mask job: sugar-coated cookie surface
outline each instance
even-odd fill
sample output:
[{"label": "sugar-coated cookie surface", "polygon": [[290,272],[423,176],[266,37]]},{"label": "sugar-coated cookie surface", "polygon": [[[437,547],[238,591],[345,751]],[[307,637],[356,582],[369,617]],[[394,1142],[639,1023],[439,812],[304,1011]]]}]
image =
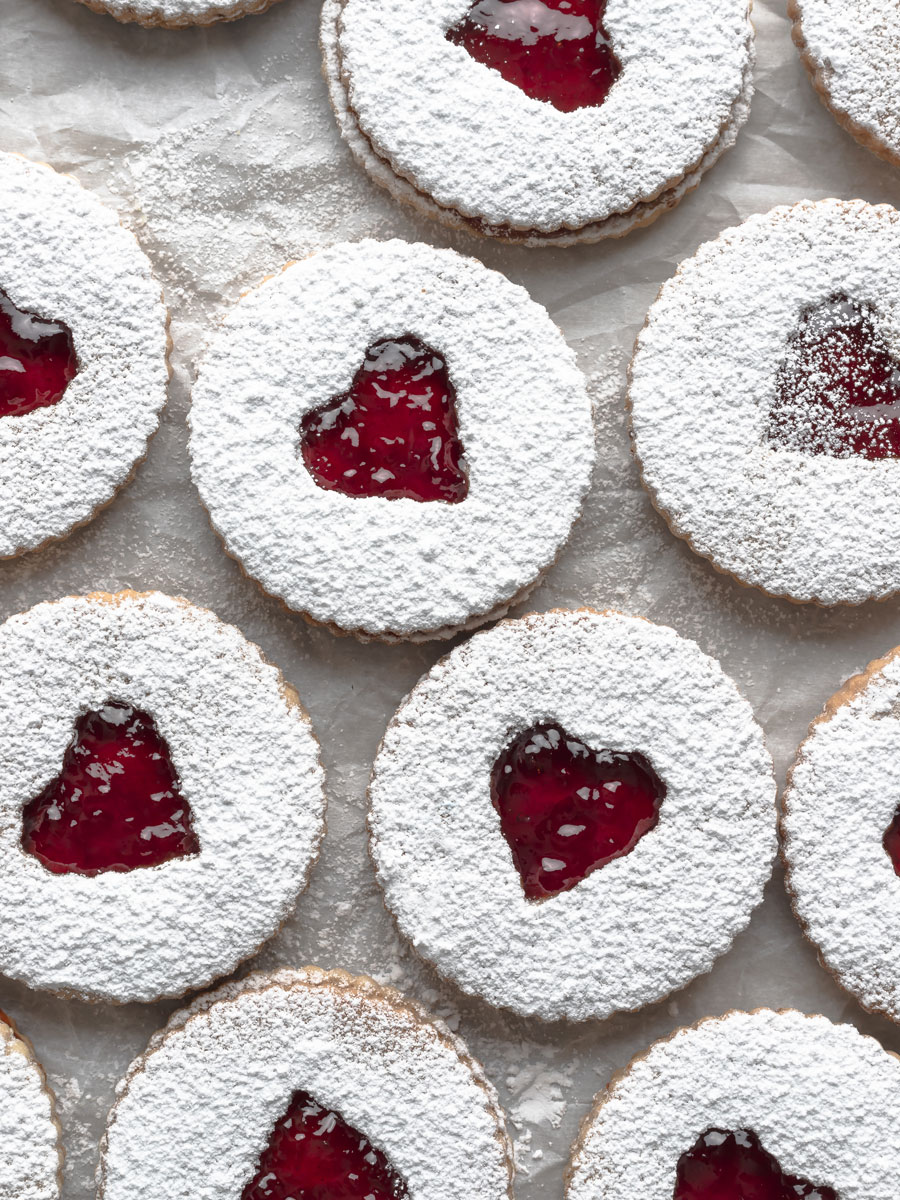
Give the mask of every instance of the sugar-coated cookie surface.
[{"label": "sugar-coated cookie surface", "polygon": [[873,306],[878,333],[895,359],[900,353],[900,312],[895,283],[900,265],[900,215],[893,207],[854,201],[826,200],[773,209],[721,234],[680,265],[675,276],[664,285],[635,347],[629,394],[635,451],[650,495],[675,532],[720,569],[776,595],[831,605],[884,597],[900,590],[900,528],[895,515],[900,463],[895,457],[872,461],[851,454],[829,455],[773,443],[767,433],[790,338],[798,328],[804,311],[840,293]]},{"label": "sugar-coated cookie surface", "polygon": [[42,1069],[35,1060],[30,1045],[20,1038],[14,1027],[0,1013],[0,1194],[7,1200],[57,1200],[60,1195],[61,1146],[53,1099],[47,1087]]},{"label": "sugar-coated cookie surface", "polygon": [[116,215],[72,179],[12,154],[0,154],[0,288],[20,310],[66,325],[71,332],[79,368],[58,403],[19,415],[0,416],[0,558],[15,555],[67,534],[110,500],[144,454],[167,394],[167,315],[148,261],[131,234],[121,226]]},{"label": "sugar-coated cookie surface", "polygon": [[[707,971],[749,919],[771,870],[775,847],[774,784],[771,761],[749,706],[715,661],[670,629],[618,614],[582,610],[535,615],[497,625],[452,651],[419,682],[390,723],[374,765],[370,791],[371,850],[387,904],[415,948],[460,987],[499,1006],[549,1019],[602,1018],[617,1010],[638,1009]],[[491,771],[512,737],[539,722],[557,723],[589,747],[644,755],[666,787],[657,825],[627,854],[588,875],[573,889],[540,901],[527,899],[491,798]]]},{"label": "sugar-coated cookie surface", "polygon": [[[192,474],[215,527],[248,574],[291,608],[338,630],[379,638],[446,636],[502,613],[535,584],[554,561],[580,511],[594,459],[590,401],[570,348],[544,309],[505,277],[453,252],[400,241],[364,242],[332,247],[290,267],[245,296],[225,321],[200,366],[190,415]],[[443,355],[454,389],[469,492],[461,504],[351,495],[318,486],[300,454],[303,416],[347,390],[373,342],[412,334]]]},{"label": "sugar-coated cookie surface", "polygon": [[895,785],[900,757],[900,657],[896,650],[853,679],[831,698],[800,748],[785,795],[784,854],[795,911],[830,971],[865,1007],[900,1021],[900,951],[896,933],[900,919],[900,881],[885,845],[885,836],[897,812],[898,799]]},{"label": "sugar-coated cookie surface", "polygon": [[[125,1002],[180,995],[231,971],[281,925],[304,886],[323,831],[324,794],[318,747],[305,714],[275,668],[233,627],[222,624],[212,613],[160,594],[121,593],[115,596],[74,597],[38,606],[0,625],[0,708],[0,971],[33,986],[86,998]],[[117,700],[150,712],[167,744],[182,794],[191,809],[200,852],[157,865],[93,875],[53,873],[23,847],[23,808],[58,774],[78,716]]]},{"label": "sugar-coated cookie surface", "polygon": [[254,976],[203,997],[169,1022],[123,1079],[102,1146],[99,1195],[104,1200],[168,1200],[177,1195],[205,1200],[238,1200],[255,1170],[269,1134],[295,1091],[302,1089],[342,1117],[387,1156],[406,1183],[410,1200],[457,1200],[461,1196],[506,1200],[511,1196],[511,1150],[494,1090],[458,1038],[417,1004],[371,980],[313,967]]},{"label": "sugar-coated cookie surface", "polygon": [[893,1151],[900,1136],[900,1061],[849,1025],[835,1025],[822,1016],[764,1010],[709,1018],[649,1047],[600,1095],[576,1142],[568,1175],[567,1200],[673,1200],[678,1160],[709,1129],[753,1131],[786,1173],[835,1190],[841,1200],[893,1200],[897,1192],[897,1174]]},{"label": "sugar-coated cookie surface", "polygon": [[277,0],[188,0],[78,0],[95,12],[107,14],[122,22],[132,22],[149,27],[180,28],[235,20],[247,15],[265,12]]}]

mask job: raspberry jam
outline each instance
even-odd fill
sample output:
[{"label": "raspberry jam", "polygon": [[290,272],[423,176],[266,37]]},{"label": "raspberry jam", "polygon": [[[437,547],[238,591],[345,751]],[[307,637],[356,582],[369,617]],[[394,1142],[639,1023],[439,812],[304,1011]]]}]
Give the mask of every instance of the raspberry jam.
[{"label": "raspberry jam", "polygon": [[4,292],[0,290],[0,416],[20,416],[38,408],[56,405],[77,372],[77,362],[71,333],[64,325],[44,320],[33,314],[18,309]]},{"label": "raspberry jam", "polygon": [[267,1146],[261,1156],[257,1173],[244,1189],[241,1200],[402,1200],[407,1194],[405,1183],[395,1171],[384,1154],[345,1122],[339,1114],[323,1109],[306,1092],[298,1091],[293,1096],[286,1113],[277,1123]]},{"label": "raspberry jam", "polygon": [[769,417],[768,438],[778,445],[810,454],[875,460],[900,457],[900,370],[876,324],[876,313],[871,306],[837,294],[826,301],[806,309],[788,343],[785,359],[779,371],[776,400]]},{"label": "raspberry jam", "polygon": [[408,335],[379,341],[370,346],[348,392],[335,397],[302,418],[302,459],[319,487],[357,497],[409,498],[418,501],[462,502],[468,493],[468,480],[461,463],[463,449],[459,439],[455,393],[443,357],[416,337]]},{"label": "raspberry jam", "polygon": [[555,725],[541,723],[516,736],[497,759],[491,775],[491,797],[528,899],[539,900],[571,889],[593,871],[630,852],[657,821],[665,787],[646,758],[637,753],[590,749]]},{"label": "raspberry jam", "polygon": [[112,699],[98,710],[85,713],[76,723],[74,736],[66,750],[60,774],[24,809],[22,843],[24,851],[35,856],[53,873],[95,875],[107,871],[123,872],[198,853],[200,846],[192,829],[190,808],[180,794],[178,780],[170,760],[168,746],[157,730],[152,716]]},{"label": "raspberry jam", "polygon": [[732,1132],[711,1129],[700,1137],[694,1147],[679,1158],[674,1200],[838,1200],[835,1191],[828,1187],[816,1186],[799,1177],[784,1175],[776,1159],[765,1150],[754,1133],[744,1130]]},{"label": "raspberry jam", "polygon": [[622,69],[602,23],[607,0],[476,0],[464,18],[447,32],[448,41],[463,46],[476,61],[495,70],[533,99],[548,102],[564,113],[603,104]]}]

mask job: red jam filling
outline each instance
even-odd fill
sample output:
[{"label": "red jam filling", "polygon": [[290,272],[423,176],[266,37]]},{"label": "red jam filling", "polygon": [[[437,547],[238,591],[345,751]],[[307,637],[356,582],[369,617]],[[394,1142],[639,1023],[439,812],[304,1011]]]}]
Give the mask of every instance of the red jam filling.
[{"label": "red jam filling", "polygon": [[64,325],[40,319],[35,315],[18,309],[4,292],[0,290],[0,416],[23,415],[35,409],[56,404],[77,372],[77,362],[71,333]]},{"label": "red jam filling", "polygon": [[348,392],[337,396],[305,416],[301,427],[303,460],[318,486],[356,497],[408,498],[418,501],[462,502],[468,493],[468,480],[461,463],[463,449],[458,434],[455,392],[443,357],[416,337],[406,336],[381,340],[370,346]]},{"label": "red jam filling", "polygon": [[745,1130],[730,1132],[712,1128],[702,1135],[694,1146],[679,1159],[673,1200],[838,1200],[835,1191],[829,1187],[817,1186],[800,1177],[784,1175],[776,1159],[763,1148],[755,1134]]},{"label": "red jam filling", "polygon": [[900,809],[887,829],[883,839],[884,848],[892,863],[896,874],[900,876]]},{"label": "red jam filling", "polygon": [[785,447],[810,454],[843,457],[856,456],[871,460],[900,457],[900,368],[876,326],[876,312],[871,306],[839,294],[806,309],[788,342],[787,353],[779,371],[776,400],[769,418],[768,439]]},{"label": "red jam filling", "polygon": [[556,725],[541,723],[516,736],[497,759],[491,775],[491,797],[528,899],[539,900],[571,889],[593,871],[630,852],[656,823],[666,788],[642,754],[605,750],[593,751]]},{"label": "red jam filling", "polygon": [[193,831],[189,806],[182,796],[166,742],[157,731],[153,717],[118,701],[108,701],[101,709],[84,714],[76,723],[74,736],[66,750],[60,774],[24,809],[22,844],[25,851],[35,856],[53,873],[95,875],[107,871],[123,872],[199,853],[199,842]]},{"label": "red jam filling", "polygon": [[294,1094],[284,1116],[277,1122],[268,1145],[261,1156],[257,1173],[243,1191],[241,1200],[401,1200],[407,1196],[406,1185],[383,1153],[345,1122],[341,1116],[318,1105],[307,1092],[299,1091]]},{"label": "red jam filling", "polygon": [[476,61],[495,70],[533,99],[549,102],[563,113],[603,104],[622,69],[602,23],[607,0],[476,0],[464,18],[447,32],[448,41],[463,46]]}]

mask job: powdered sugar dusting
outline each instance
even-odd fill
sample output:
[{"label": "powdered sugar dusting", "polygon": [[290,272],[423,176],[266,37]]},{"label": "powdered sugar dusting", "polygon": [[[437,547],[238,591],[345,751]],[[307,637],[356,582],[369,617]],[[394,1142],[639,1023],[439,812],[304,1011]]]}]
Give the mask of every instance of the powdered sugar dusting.
[{"label": "powdered sugar dusting", "polygon": [[0,558],[35,548],[49,539],[63,536],[111,498],[145,450],[167,395],[166,314],[148,260],[116,216],[73,180],[14,155],[0,154],[0,286],[18,308],[67,325],[72,333],[80,369],[57,404],[0,421]]},{"label": "powdered sugar dusting", "polygon": [[[233,969],[280,926],[304,885],[322,833],[324,801],[317,746],[304,712],[285,695],[280,675],[236,629],[221,624],[213,614],[158,594],[124,593],[108,600],[75,597],[36,607],[0,626],[0,668],[5,708],[0,740],[0,873],[7,883],[0,904],[0,968],[33,987],[116,1001],[149,1000],[202,986]],[[153,867],[91,876],[53,874],[21,849],[22,807],[57,775],[77,716],[115,698],[151,713],[168,746],[200,843],[200,854]]]},{"label": "powdered sugar dusting", "polygon": [[123,22],[135,22],[147,26],[161,26],[178,28],[195,25],[205,25],[224,20],[233,20],[243,16],[264,11],[276,0],[179,0],[79,0],[94,11],[107,13]]},{"label": "powdered sugar dusting", "polygon": [[[528,589],[554,560],[581,508],[594,458],[590,400],[569,348],[543,308],[503,276],[455,253],[418,244],[365,241],[331,248],[289,268],[244,298],[229,316],[201,365],[190,418],[193,475],[214,524],[249,574],[291,607],[341,629],[376,636],[444,635],[471,621],[480,622]],[[370,344],[406,334],[416,336],[443,355],[456,393],[459,430],[469,477],[469,495],[459,505],[351,497],[317,487],[299,455],[302,415],[347,390]]]},{"label": "powdered sugar dusting", "polygon": [[[774,784],[770,760],[749,707],[714,661],[669,629],[630,617],[579,610],[527,617],[480,634],[439,662],[417,685],[388,728],[369,786],[372,853],[389,908],[416,949],[463,989],[518,1012],[578,1020],[642,1006],[708,970],[747,922],[770,872],[775,842]],[[629,853],[583,879],[576,888],[540,903],[527,901],[490,799],[489,774],[510,737],[538,721],[556,721],[588,746],[642,753],[668,788],[657,826]]]},{"label": "powdered sugar dusting", "polygon": [[60,1195],[58,1176],[60,1167],[59,1136],[50,1095],[46,1088],[41,1070],[34,1060],[29,1048],[5,1021],[0,1020],[0,1194],[7,1200],[53,1200]]},{"label": "powdered sugar dusting", "polygon": [[103,1152],[100,1195],[106,1200],[131,1200],[137,1188],[144,1200],[165,1200],[185,1194],[201,1200],[235,1200],[253,1173],[271,1130],[295,1089],[306,1089],[325,1107],[334,1109],[384,1153],[407,1183],[411,1200],[456,1200],[460,1196],[505,1200],[510,1194],[509,1148],[494,1092],[459,1040],[400,994],[363,979],[310,969],[255,976],[236,986],[229,986],[173,1018],[168,1028],[154,1038],[146,1055],[133,1065],[111,1117]]},{"label": "powdered sugar dusting", "polygon": [[678,1160],[708,1128],[752,1130],[785,1171],[835,1189],[841,1200],[893,1200],[896,1194],[895,1149],[900,1132],[900,1062],[851,1026],[831,1024],[825,1017],[766,1010],[751,1013],[737,1012],[679,1031],[634,1061],[587,1121],[573,1159],[566,1200],[672,1200]]},{"label": "powdered sugar dusting", "polygon": [[727,231],[682,263],[650,311],[633,359],[630,398],[635,448],[648,489],[676,532],[722,569],[769,592],[827,604],[856,603],[900,589],[900,529],[895,514],[900,462],[813,454],[770,442],[766,432],[790,338],[804,310],[839,293],[868,304],[879,318],[878,332],[895,357],[900,349],[900,311],[895,282],[900,263],[900,216],[894,208],[855,201],[829,200],[778,208]]}]

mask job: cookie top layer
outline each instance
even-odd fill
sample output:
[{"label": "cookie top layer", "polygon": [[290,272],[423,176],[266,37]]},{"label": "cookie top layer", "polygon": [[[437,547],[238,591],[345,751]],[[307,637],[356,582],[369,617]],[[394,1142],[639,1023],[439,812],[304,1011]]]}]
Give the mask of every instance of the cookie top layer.
[{"label": "cookie top layer", "polygon": [[[338,245],[291,266],[246,296],[230,314],[201,364],[190,415],[192,468],[195,482],[226,547],[266,590],[315,620],[366,637],[445,636],[505,611],[553,562],[581,509],[593,462],[593,432],[589,398],[570,349],[544,309],[503,276],[453,252],[399,241]],[[460,504],[352,496],[318,486],[300,456],[303,415],[347,391],[370,346],[382,339],[414,335],[443,356],[455,390],[459,430],[468,477],[468,495]]]},{"label": "cookie top layer", "polygon": [[[122,593],[116,596],[74,597],[40,605],[0,625],[0,673],[3,717],[0,739],[0,971],[32,986],[87,998],[125,1002],[180,995],[231,971],[281,925],[305,883],[323,831],[324,794],[316,743],[307,717],[279,674],[235,628],[222,624],[212,613],[158,593]],[[183,795],[191,809],[201,852],[158,865],[96,875],[54,874],[22,847],[22,808],[57,776],[77,718],[113,699],[150,713],[167,744]]]},{"label": "cookie top layer", "polygon": [[340,972],[308,969],[253,976],[241,983],[228,985],[175,1016],[132,1067],[121,1085],[102,1149],[99,1195],[105,1200],[126,1200],[138,1193],[147,1200],[163,1200],[187,1194],[201,1200],[238,1200],[254,1172],[270,1132],[299,1088],[342,1117],[386,1155],[407,1184],[410,1200],[457,1200],[459,1195],[506,1200],[511,1196],[510,1148],[494,1091],[461,1042],[427,1012],[392,989]]},{"label": "cookie top layer", "polygon": [[[387,904],[414,947],[464,990],[521,1013],[579,1020],[642,1007],[706,971],[748,921],[769,875],[775,848],[774,782],[768,753],[749,706],[716,662],[671,630],[637,618],[583,610],[531,616],[501,624],[458,647],[426,674],[394,716],[376,759],[370,789],[371,849]],[[627,854],[586,876],[572,889],[538,902],[527,899],[491,799],[490,778],[497,759],[515,735],[541,722],[557,723],[590,748],[643,754],[666,787],[657,825]]]},{"label": "cookie top layer", "polygon": [[274,0],[197,0],[79,0],[95,12],[105,13],[122,22],[133,22],[149,27],[180,28],[234,20],[246,15],[263,12],[273,4]]},{"label": "cookie top layer", "polygon": [[443,206],[492,226],[548,233],[563,228],[576,229],[628,210],[670,188],[695,166],[734,120],[734,104],[744,91],[752,54],[752,35],[746,0],[674,2],[670,0],[610,0],[603,20],[623,70],[604,104],[566,113],[535,99],[446,39],[448,30],[468,14],[472,0],[440,0],[424,6],[416,0],[343,0],[339,23],[339,54],[351,104],[363,134],[396,171]]},{"label": "cookie top layer", "polygon": [[73,179],[12,154],[0,154],[0,288],[20,310],[66,325],[71,332],[79,368],[59,402],[18,416],[0,416],[0,557],[12,556],[67,534],[112,498],[144,453],[167,395],[167,315],[148,261],[132,235],[121,226],[116,215]]},{"label": "cookie top layer", "polygon": [[784,851],[795,909],[807,933],[820,950],[826,965],[864,1006],[900,1021],[900,953],[896,933],[900,919],[900,882],[883,841],[897,810],[898,737],[900,716],[900,655],[896,650],[850,682],[829,701],[800,748],[785,796]]},{"label": "cookie top layer", "polygon": [[900,1061],[850,1025],[835,1025],[822,1016],[764,1010],[733,1013],[678,1031],[637,1057],[599,1098],[581,1131],[570,1167],[566,1200],[672,1200],[678,1160],[707,1129],[752,1130],[785,1172],[834,1189],[842,1200],[892,1200],[897,1191],[892,1152],[900,1133]]},{"label": "cookie top layer", "polygon": [[57,1200],[60,1194],[61,1148],[53,1101],[40,1066],[35,1060],[30,1045],[19,1037],[14,1027],[0,1013],[0,1192],[5,1200]]},{"label": "cookie top layer", "polygon": [[900,462],[815,454],[773,443],[766,434],[790,340],[806,309],[841,293],[873,307],[880,333],[895,357],[900,355],[900,312],[895,283],[900,264],[900,214],[890,206],[871,206],[861,201],[804,202],[756,216],[701,247],[663,287],[635,347],[629,395],[634,443],[646,486],[673,529],[718,568],[776,595],[826,604],[857,603],[900,590],[900,529],[895,514]]}]

